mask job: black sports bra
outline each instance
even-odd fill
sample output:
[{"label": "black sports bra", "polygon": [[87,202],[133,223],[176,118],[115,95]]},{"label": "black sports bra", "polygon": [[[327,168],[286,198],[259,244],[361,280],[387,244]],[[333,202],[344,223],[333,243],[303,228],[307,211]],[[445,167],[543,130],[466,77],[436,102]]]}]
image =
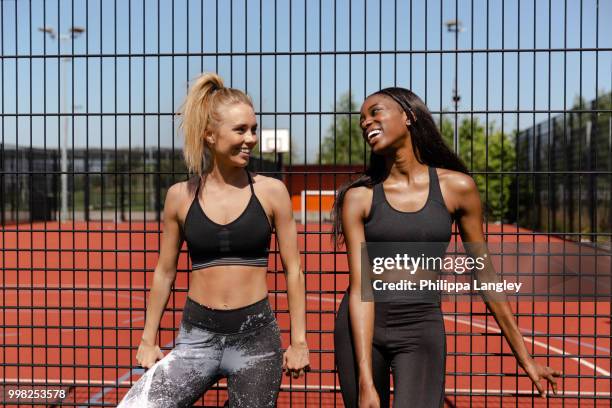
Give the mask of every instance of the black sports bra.
[{"label": "black sports bra", "polygon": [[[429,166],[429,186],[428,197],[423,207],[416,211],[400,211],[391,206],[385,195],[383,184],[379,183],[373,186],[373,197],[370,212],[364,225],[365,239],[367,243],[379,243],[368,246],[368,256],[373,257],[394,257],[398,254],[405,254],[415,257],[444,257],[451,237],[453,220],[444,202],[436,169]],[[440,303],[440,291],[419,290],[414,292],[406,291],[385,291],[376,293],[374,298],[382,302]]]},{"label": "black sports bra", "polygon": [[251,197],[245,210],[234,220],[227,224],[219,224],[211,220],[204,212],[199,201],[199,192],[201,183],[198,183],[195,196],[186,216],[184,224],[184,234],[192,264],[192,269],[200,269],[220,265],[237,265],[260,266],[266,267],[268,263],[268,253],[272,230],[265,211],[255,194],[251,177],[247,170],[251,193]]},{"label": "black sports bra", "polygon": [[390,205],[386,198],[382,182],[373,186],[373,197],[370,212],[364,226],[366,242],[431,242],[450,243],[453,220],[446,207],[442,194],[436,169],[428,166],[429,180],[429,190],[428,197],[423,207],[419,210],[410,212],[397,210]]}]

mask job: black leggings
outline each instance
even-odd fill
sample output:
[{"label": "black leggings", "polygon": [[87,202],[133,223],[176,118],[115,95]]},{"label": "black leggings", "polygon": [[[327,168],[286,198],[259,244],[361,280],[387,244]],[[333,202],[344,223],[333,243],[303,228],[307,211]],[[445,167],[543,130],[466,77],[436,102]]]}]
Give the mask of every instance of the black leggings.
[{"label": "black leggings", "polygon": [[[381,402],[381,407],[389,407],[390,399],[390,369],[393,373],[394,387],[394,407],[427,408],[442,407],[444,391],[446,342],[442,314],[438,303],[417,304],[375,303],[375,315],[372,360],[373,379]],[[358,406],[358,367],[356,363],[349,317],[348,292],[340,304],[336,319],[334,335],[335,354],[343,400],[346,407],[351,408]]]},{"label": "black leggings", "polygon": [[267,298],[252,305],[227,311],[210,309],[187,298],[182,320],[175,348],[146,372],[131,388],[119,405],[120,408],[137,407],[190,407],[215,383],[222,377],[227,378],[230,407],[274,407],[279,391],[282,373],[282,354],[279,328]]}]

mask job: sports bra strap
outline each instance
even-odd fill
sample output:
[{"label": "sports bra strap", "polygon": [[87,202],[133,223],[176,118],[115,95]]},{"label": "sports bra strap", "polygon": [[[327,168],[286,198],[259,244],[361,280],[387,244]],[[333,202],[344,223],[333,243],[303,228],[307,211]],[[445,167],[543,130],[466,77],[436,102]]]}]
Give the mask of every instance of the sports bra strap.
[{"label": "sports bra strap", "polygon": [[[196,187],[195,195],[194,199],[197,200],[199,199],[199,192],[202,182],[201,176],[198,180],[197,189]],[[253,185],[252,178],[248,170],[248,168],[246,171],[249,183],[250,188],[253,195],[255,194]]]},{"label": "sports bra strap", "polygon": [[198,176],[197,187],[195,193],[195,199],[198,199],[199,193],[200,188],[202,183],[202,177],[200,176]]},{"label": "sports bra strap", "polygon": [[247,168],[245,168],[247,175],[251,191],[251,192],[253,195],[255,194],[252,179],[250,173]]},{"label": "sports bra strap", "polygon": [[429,167],[430,183],[430,193],[429,200],[436,201],[446,208],[441,189],[437,172],[435,167]]},{"label": "sports bra strap", "polygon": [[384,202],[384,195],[382,182],[381,182],[374,184],[373,188],[372,207],[381,203]]}]

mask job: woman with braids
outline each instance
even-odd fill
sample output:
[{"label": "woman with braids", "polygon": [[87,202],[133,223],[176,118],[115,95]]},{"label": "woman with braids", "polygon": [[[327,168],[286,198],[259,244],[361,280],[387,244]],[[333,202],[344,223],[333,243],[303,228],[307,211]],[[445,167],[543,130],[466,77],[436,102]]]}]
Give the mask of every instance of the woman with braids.
[{"label": "woman with braids", "polygon": [[[135,359],[148,371],[131,387],[119,407],[190,407],[221,377],[227,378],[230,407],[275,407],[283,369],[296,378],[309,368],[309,355],[305,334],[305,289],[297,243],[297,236],[289,194],[282,182],[272,178],[250,174],[246,168],[257,139],[257,123],[251,100],[244,92],[224,86],[221,78],[215,74],[203,74],[191,86],[181,113],[185,139],[184,154],[187,167],[194,176],[188,181],[175,184],[168,190],[164,207],[164,230],[159,260],[154,273],[143,336]],[[164,357],[156,343],[158,327],[176,275],[177,259],[184,240],[187,244],[193,270],[190,277],[189,290],[175,348]],[[266,280],[269,245],[273,228],[279,241],[281,258],[287,279],[289,309],[291,317],[291,343],[283,355],[281,351],[280,331],[269,303]]]},{"label": "woman with braids", "polygon": [[[364,175],[340,188],[334,207],[334,230],[337,242],[346,244],[350,273],[350,286],[339,307],[334,334],[336,359],[343,398],[347,407],[388,407],[390,402],[390,369],[394,380],[394,407],[429,408],[443,406],[446,342],[439,295],[416,301],[374,302],[363,301],[360,245],[365,242],[417,242],[450,243],[452,223],[456,221],[463,242],[478,245],[483,249],[485,244],[481,203],[477,187],[461,160],[446,146],[425,104],[411,91],[401,88],[386,88],[369,96],[362,105],[360,123],[364,138],[371,148],[370,164]],[[539,381],[543,379],[549,381],[555,394],[558,372],[535,362],[528,352],[506,298],[482,291],[483,300],[494,316],[519,363],[544,397],[545,389]],[[476,279],[490,279],[495,273],[490,263]]]}]

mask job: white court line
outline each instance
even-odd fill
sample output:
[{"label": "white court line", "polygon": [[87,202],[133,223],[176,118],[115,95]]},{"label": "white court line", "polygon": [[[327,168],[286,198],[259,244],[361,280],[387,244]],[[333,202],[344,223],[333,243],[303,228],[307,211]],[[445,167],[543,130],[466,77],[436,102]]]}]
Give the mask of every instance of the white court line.
[{"label": "white court line", "polygon": [[[107,286],[77,285],[73,287],[61,287],[61,289],[70,289],[72,288],[81,290],[96,289],[104,288],[109,289],[130,289],[132,286],[121,285]],[[575,343],[581,346],[601,350],[599,351],[609,352],[610,350],[605,348],[599,347],[590,343],[578,340],[579,341],[572,340],[571,342]],[[128,299],[140,300],[141,301],[146,300],[143,296],[124,294],[126,293],[120,293],[117,297]],[[43,285],[34,285],[30,287],[43,289],[47,288],[50,289],[60,289],[60,287],[51,287]],[[144,320],[144,316],[131,319],[135,322]],[[310,295],[307,297],[311,300],[320,300],[317,297]],[[73,313],[85,313],[89,311],[77,310]],[[474,319],[471,321],[478,321],[484,324],[484,321],[478,319]],[[49,312],[55,312],[59,309],[50,309]],[[112,310],[104,310],[103,313],[106,312],[115,312]],[[128,313],[131,311],[119,311],[119,313]],[[106,295],[111,296],[112,294],[106,292],[102,292]],[[524,329],[521,331],[530,332],[530,330]],[[10,334],[6,336],[16,336],[16,334]],[[558,338],[554,338],[560,341],[563,341],[563,339]],[[66,310],[66,312],[74,312],[71,310]],[[281,293],[280,295],[286,296],[286,294]],[[27,309],[22,312],[30,311]],[[72,330],[70,329],[62,329],[65,330]],[[326,299],[325,302],[330,301]],[[531,333],[535,333],[532,330]],[[570,340],[566,339],[564,340],[568,341]]]},{"label": "white court line", "polygon": [[[473,393],[485,393],[508,394],[526,396],[531,395],[539,397],[539,392],[533,390],[499,389],[487,389],[465,388],[445,388],[445,393],[453,394],[458,393],[466,394]],[[289,386],[285,384],[281,384],[281,389],[292,390],[300,389],[311,390],[317,390],[321,389],[326,390],[340,391],[340,385],[316,385],[312,384],[306,385],[297,384]],[[590,391],[579,391],[559,390],[558,394],[547,393],[551,396],[597,396],[608,397],[612,395],[610,392],[606,392],[600,391],[596,392]],[[394,387],[390,387],[390,391],[394,391]]]},{"label": "white court line", "polygon": [[[578,363],[607,377],[611,376],[610,372],[582,358],[571,356],[563,350],[546,343],[544,343],[534,339],[528,335],[523,335],[526,341],[535,345],[554,352],[577,362]],[[445,320],[452,321],[470,326],[474,326],[482,329],[496,333],[501,333],[501,329],[492,326],[466,320],[450,316],[442,315]],[[319,300],[331,303],[340,303],[341,300],[331,299],[321,296],[317,297],[312,295],[308,295],[305,297],[309,300]],[[522,331],[528,331],[526,330],[518,327]],[[278,295],[286,295],[282,293]]]},{"label": "white court line", "polygon": [[[30,309],[19,310],[19,314],[29,312],[41,312],[45,311],[48,313],[56,313],[58,312],[76,314],[91,313],[91,310],[81,310],[61,309],[59,305],[49,309],[38,309],[34,310]],[[144,297],[136,295],[132,295],[121,293],[102,292],[103,296],[111,296],[115,297],[140,300],[144,300]],[[13,332],[5,333],[8,331],[17,331],[19,328],[5,328],[3,334],[0,338],[16,337],[20,334],[17,332]],[[139,313],[143,315],[145,313],[140,311],[136,312],[129,310],[123,310],[119,311],[111,310],[96,310],[95,312],[103,312],[101,313],[109,312],[121,314],[130,313]],[[82,328],[62,328],[61,332],[76,332],[90,330]],[[145,319],[144,315],[131,319],[123,320],[122,323],[141,321]],[[84,289],[88,289],[91,287],[84,287]],[[23,329],[29,329],[29,327],[25,327]]]},{"label": "white court line", "polygon": [[[501,390],[459,389],[447,388],[444,392],[451,393],[462,393],[466,394],[475,393],[491,393],[515,395],[536,395],[533,390]],[[102,394],[107,394],[112,388],[118,385],[131,385],[131,381],[106,381],[76,380],[77,384],[89,385],[93,384],[105,387]],[[500,333],[500,330],[487,325],[456,318],[452,316],[442,316],[447,320],[454,321],[458,323],[465,324]],[[574,396],[600,396],[609,397],[611,393],[601,392],[573,391],[563,391],[557,395]],[[289,387],[286,385],[281,385],[281,390],[298,389],[329,389],[338,390],[339,386],[315,385],[304,386],[296,385]],[[587,367],[605,375],[610,376],[609,372],[583,359],[571,357],[570,358]],[[567,354],[562,350],[527,337],[526,340],[538,346],[549,349],[559,354],[563,355]],[[341,299],[331,299],[327,297],[320,296],[306,295],[307,300],[320,301],[337,304],[341,302]],[[43,383],[54,382],[50,380],[42,380]],[[287,296],[286,292],[276,295]],[[129,375],[130,379],[134,375]],[[129,369],[128,373],[133,371]]]},{"label": "white court line", "polygon": [[[575,340],[571,337],[579,337],[579,335],[569,335],[563,338],[552,336],[548,337],[556,340],[560,342],[566,342],[575,344],[579,346],[601,351],[609,354],[611,350],[605,347],[578,340]],[[522,329],[521,334],[523,334],[523,330],[527,336],[530,334],[540,336],[545,335],[545,333],[537,331],[531,330]],[[473,321],[479,322],[483,324],[487,324],[486,320],[475,318],[470,319]]]},{"label": "white court line", "polygon": [[[582,358],[570,356],[569,354],[563,350],[558,348],[534,339],[530,336],[524,334],[525,341],[526,341],[535,345],[567,357],[605,376],[610,377],[610,372]],[[456,322],[477,327],[497,333],[501,333],[501,329],[483,324],[449,316],[449,319],[455,320]]]},{"label": "white court line", "polygon": [[[563,350],[545,343],[535,340],[528,335],[524,335],[525,341],[529,342],[539,347],[552,351],[557,354],[567,357],[592,370],[607,377],[610,377],[610,372],[582,358],[569,356],[569,353],[567,353]],[[453,316],[444,316],[442,317],[446,320],[452,321],[463,324],[480,328],[486,331],[490,331],[496,333],[501,333],[501,329],[487,325],[478,322],[461,319]],[[335,299],[334,295],[333,299],[321,296],[306,295],[307,300],[319,301],[323,301],[327,303],[333,303],[337,304],[341,302],[341,299]],[[281,293],[276,296],[287,296],[286,293]],[[86,384],[92,384],[92,381],[82,381]],[[112,382],[110,384],[116,384],[116,382]],[[76,329],[80,331],[85,329]],[[477,392],[475,389],[471,392]],[[527,330],[520,328],[522,330],[527,331]]]},{"label": "white court line", "polygon": [[[604,376],[609,377],[611,376],[610,372],[583,358],[572,356],[564,350],[534,339],[528,335],[523,335],[525,341],[570,359]],[[452,316],[442,315],[445,320],[453,321],[464,325],[477,327],[486,331],[497,333],[502,333],[499,328],[473,321],[466,320]],[[319,297],[307,294],[306,299],[316,301],[320,300],[329,303],[340,303],[341,300],[328,298],[321,296]],[[121,323],[126,323],[130,321],[141,321],[145,318],[141,316],[130,320],[125,320]],[[87,329],[71,329],[61,329],[64,331],[81,331]],[[4,335],[4,337],[8,337],[17,336],[17,333],[9,333]],[[276,295],[279,296],[286,296],[285,292]],[[522,331],[529,331],[522,328],[518,328]],[[132,296],[121,294],[123,296],[127,296],[131,298]],[[110,292],[108,295],[112,295]]]}]

